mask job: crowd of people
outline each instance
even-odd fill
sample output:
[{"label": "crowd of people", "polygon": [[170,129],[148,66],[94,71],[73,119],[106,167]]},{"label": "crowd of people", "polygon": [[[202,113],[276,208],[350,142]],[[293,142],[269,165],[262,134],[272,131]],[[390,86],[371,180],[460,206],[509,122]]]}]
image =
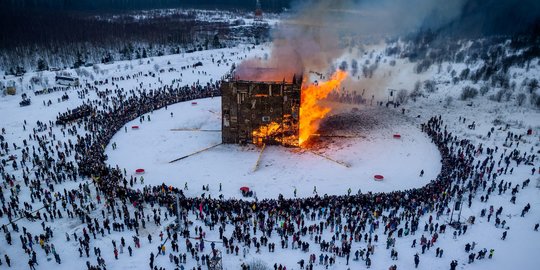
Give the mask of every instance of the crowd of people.
[{"label": "crowd of people", "polygon": [[[27,256],[29,269],[38,268],[43,256],[53,256],[59,265],[63,261],[51,240],[61,236],[69,243],[74,242],[81,260],[89,270],[108,269],[105,258],[118,260],[122,256],[132,256],[144,244],[155,245],[154,251],[147,255],[150,269],[185,269],[189,263],[195,270],[213,264],[224,256],[237,256],[245,258],[251,254],[270,253],[286,250],[298,250],[306,254],[295,266],[276,261],[273,270],[329,268],[339,262],[354,270],[353,264],[362,264],[368,267],[398,269],[393,261],[401,259],[395,242],[410,235],[413,239],[411,247],[416,252],[409,265],[420,266],[423,257],[433,249],[439,259],[445,253],[438,240],[441,234],[446,234],[448,224],[445,219],[458,202],[471,207],[475,197],[486,203],[493,196],[509,192],[515,196],[530,183],[527,178],[518,184],[503,180],[501,175],[512,172],[514,167],[535,165],[538,159],[533,151],[522,151],[517,146],[489,148],[454,135],[440,116],[433,117],[420,126],[441,152],[442,169],[437,177],[421,188],[384,193],[361,193],[342,195],[316,195],[308,198],[283,198],[256,200],[219,199],[208,196],[186,197],[182,188],[164,184],[156,186],[143,185],[142,180],[117,167],[106,164],[105,148],[117,132],[127,132],[126,124],[131,120],[149,121],[151,112],[182,101],[219,96],[219,82],[181,86],[176,82],[149,90],[142,83],[133,90],[119,88],[100,91],[97,84],[82,86],[78,94],[81,99],[96,91],[98,98],[85,100],[82,106],[92,111],[82,117],[72,117],[71,113],[58,115],[59,122],[39,123],[21,143],[1,141],[1,151],[7,154],[20,150],[22,156],[10,161],[2,160],[0,171],[3,181],[0,190],[0,219],[6,215],[8,222],[1,227],[8,245],[18,245]],[[477,217],[504,229],[501,239],[506,239],[508,231],[501,206],[496,209],[492,206],[465,222],[451,224],[455,237],[464,235]],[[475,248],[474,244],[467,247],[462,257],[453,259],[448,267],[454,269],[461,263],[484,259],[489,250],[488,260],[494,257],[494,250],[490,247]],[[82,224],[82,230],[55,236],[52,221],[72,219]],[[21,218],[41,224],[41,231],[30,230],[17,224]],[[110,256],[101,253],[104,235],[111,235]],[[374,252],[388,252],[388,261],[373,261]],[[519,143],[521,135],[508,133],[506,144]],[[7,252],[2,263],[10,267],[13,262]],[[77,183],[74,189],[62,188],[66,182]],[[250,269],[249,261],[237,264],[239,268]],[[526,215],[531,206],[527,203],[522,214]],[[22,170],[21,177],[16,177],[14,172]],[[112,78],[113,83],[126,78]],[[128,231],[132,238],[123,238]],[[24,192],[29,201],[21,199]],[[217,235],[214,240],[207,235]],[[178,217],[179,223],[172,222]]]}]

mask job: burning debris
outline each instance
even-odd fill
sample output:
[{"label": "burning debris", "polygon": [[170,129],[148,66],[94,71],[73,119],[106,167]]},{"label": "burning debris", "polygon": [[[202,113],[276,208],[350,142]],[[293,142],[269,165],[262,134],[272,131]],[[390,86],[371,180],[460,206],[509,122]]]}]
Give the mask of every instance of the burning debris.
[{"label": "burning debris", "polygon": [[267,143],[273,144],[272,142],[287,146],[298,146],[298,137],[291,126],[287,125],[280,124],[276,122],[271,123],[260,127],[252,132],[252,142],[257,145],[263,145]]}]

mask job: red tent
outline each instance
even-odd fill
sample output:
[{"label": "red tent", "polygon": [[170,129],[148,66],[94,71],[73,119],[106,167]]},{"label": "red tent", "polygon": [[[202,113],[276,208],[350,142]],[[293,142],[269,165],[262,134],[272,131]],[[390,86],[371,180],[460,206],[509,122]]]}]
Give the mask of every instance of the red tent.
[{"label": "red tent", "polygon": [[249,187],[244,186],[240,188],[240,191],[245,192],[249,192],[250,188],[249,190]]},{"label": "red tent", "polygon": [[139,126],[135,125],[131,127],[133,128],[131,129],[139,129]]},{"label": "red tent", "polygon": [[134,171],[138,174],[142,174],[146,171],[143,169],[137,169]]},{"label": "red tent", "polygon": [[395,134],[394,133],[393,138],[398,139],[402,138],[401,137],[401,135],[399,134]]},{"label": "red tent", "polygon": [[374,175],[374,179],[377,181],[382,181],[384,178],[384,176],[382,175]]}]

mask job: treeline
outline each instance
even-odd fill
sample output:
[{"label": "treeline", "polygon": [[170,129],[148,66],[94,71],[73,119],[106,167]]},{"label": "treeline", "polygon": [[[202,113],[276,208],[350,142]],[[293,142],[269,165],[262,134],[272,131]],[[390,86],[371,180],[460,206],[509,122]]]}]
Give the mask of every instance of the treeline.
[{"label": "treeline", "polygon": [[102,20],[72,12],[27,12],[5,13],[0,16],[0,25],[5,26],[0,28],[0,49],[10,49],[22,46],[30,45],[39,47],[44,45],[59,46],[63,44],[76,42],[83,43],[98,43],[107,42],[114,39],[121,40],[128,42],[135,40],[148,41],[159,43],[177,43],[182,44],[192,42],[196,31],[195,25],[203,29],[221,29],[226,26],[213,23],[196,21],[195,15],[179,13],[170,16],[153,18],[149,20],[129,20],[129,16],[119,20]]},{"label": "treeline", "polygon": [[[133,10],[149,9],[172,8],[207,8],[232,9],[255,10],[256,2],[255,0],[185,0],[0,0],[0,7],[12,10],[42,10],[85,11],[110,11]],[[261,5],[264,10],[275,11],[279,11],[289,7],[292,0],[262,0]]]},{"label": "treeline", "polygon": [[[428,31],[419,34],[415,37],[392,42],[386,49],[385,55],[403,58],[415,63],[414,72],[419,73],[427,72],[430,68],[435,67],[438,73],[448,72],[451,80],[447,83],[457,84],[468,81],[472,83],[463,86],[460,100],[466,100],[473,99],[479,94],[497,102],[507,102],[513,100],[521,107],[528,99],[531,105],[540,108],[540,96],[536,90],[540,88],[540,84],[536,76],[520,78],[511,68],[519,68],[528,73],[531,67],[537,69],[540,65],[540,38],[533,35],[488,37],[474,40],[464,39],[441,38]],[[418,81],[409,96],[405,90],[400,96],[409,97],[414,100],[426,93],[436,92],[434,81],[428,80],[422,83]],[[456,70],[451,64],[465,64],[464,68]],[[452,101],[448,98],[447,105]]]},{"label": "treeline", "polygon": [[13,13],[4,13],[0,18],[0,29],[0,69],[8,74],[18,74],[35,70],[39,71],[54,67],[63,69],[73,67],[88,66],[98,63],[108,63],[118,60],[128,60],[233,46],[238,42],[238,35],[244,38],[245,42],[257,43],[266,40],[269,35],[269,26],[264,24],[246,25],[240,20],[209,21],[199,17],[196,13],[178,10],[138,20],[133,16],[104,16],[98,17],[77,12],[38,12],[28,11]]},{"label": "treeline", "polygon": [[464,63],[468,65],[472,65],[480,61],[483,64],[477,69],[460,75],[458,79],[462,80],[469,79],[474,81],[490,79],[492,75],[498,72],[507,73],[510,67],[516,66],[522,68],[531,64],[532,60],[540,57],[540,37],[533,35],[493,36],[475,39],[464,39],[448,37],[442,37],[431,31],[423,31],[398,41],[396,40],[391,41],[385,52],[387,56],[396,56],[400,58],[406,58],[411,62],[416,62],[415,70],[418,74],[427,70],[433,65],[439,65],[444,62]]}]

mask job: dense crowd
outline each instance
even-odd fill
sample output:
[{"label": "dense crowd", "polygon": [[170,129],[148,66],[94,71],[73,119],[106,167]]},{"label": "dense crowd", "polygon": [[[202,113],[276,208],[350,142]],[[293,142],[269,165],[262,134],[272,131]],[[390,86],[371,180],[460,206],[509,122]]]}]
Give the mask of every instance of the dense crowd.
[{"label": "dense crowd", "polygon": [[[478,195],[484,203],[492,196],[510,191],[514,197],[530,183],[526,178],[521,184],[501,180],[501,174],[512,173],[514,166],[534,165],[538,158],[534,153],[519,151],[520,134],[508,133],[505,148],[489,148],[455,136],[438,115],[420,126],[441,152],[442,169],[438,176],[422,188],[384,193],[361,193],[345,195],[319,196],[315,191],[313,197],[306,198],[250,200],[219,199],[208,196],[186,197],[182,189],[164,184],[137,189],[133,186],[144,179],[131,176],[123,169],[106,165],[105,147],[116,132],[127,132],[126,124],[131,120],[150,121],[149,113],[182,101],[219,96],[219,82],[203,85],[179,86],[179,81],[149,90],[142,83],[133,90],[116,89],[98,90],[97,84],[81,87],[78,94],[81,99],[94,90],[99,98],[85,101],[81,108],[93,112],[74,116],[72,111],[59,115],[60,122],[38,123],[21,145],[1,143],[1,150],[7,154],[21,148],[22,156],[11,161],[3,160],[0,170],[4,180],[0,189],[1,208],[0,217],[7,216],[10,223],[1,226],[6,240],[10,246],[19,238],[22,251],[28,255],[28,266],[34,270],[39,264],[41,254],[52,255],[57,263],[62,263],[61,256],[50,241],[53,237],[52,221],[65,218],[79,220],[85,227],[80,231],[58,236],[77,243],[79,255],[89,270],[106,269],[107,264],[95,239],[120,232],[131,231],[132,239],[120,238],[111,242],[114,258],[131,255],[146,242],[157,247],[149,256],[150,269],[171,269],[157,262],[158,256],[165,256],[178,269],[185,269],[188,259],[195,263],[197,269],[212,264],[222,256],[247,256],[251,253],[274,252],[277,244],[278,250],[297,249],[305,252],[305,259],[298,260],[298,267],[311,270],[321,266],[326,268],[341,260],[348,265],[361,263],[368,267],[376,264],[378,269],[388,262],[373,262],[372,257],[378,247],[389,254],[389,260],[397,260],[399,252],[395,247],[396,240],[414,234],[411,247],[417,251],[411,261],[416,267],[421,263],[421,256],[433,249],[440,259],[445,252],[438,243],[439,235],[447,233],[447,222],[439,217],[449,215],[455,204],[463,203],[469,207]],[[466,222],[452,224],[454,237],[464,235],[477,217],[504,229],[502,240],[508,236],[502,206],[496,209],[492,206]],[[475,248],[474,244],[465,247],[466,254],[450,263],[449,269],[456,269],[458,262],[471,262],[495,256],[492,247]],[[22,218],[41,223],[42,231],[37,233],[16,224]],[[149,223],[162,229],[159,235],[141,232]],[[277,262],[273,265],[273,270],[285,270],[297,267]],[[22,170],[22,181],[8,172],[9,161],[13,170]],[[68,181],[79,183],[75,189],[57,188]],[[28,189],[30,201],[19,200],[22,189]],[[173,226],[164,226],[172,223],[178,212],[180,223]],[[9,267],[11,262],[7,253],[2,261]],[[220,235],[218,239],[206,238],[210,232]],[[526,215],[530,208],[529,203],[523,208],[522,216]],[[62,138],[52,131],[57,126],[61,130]],[[249,269],[249,263],[241,263],[240,268]],[[125,78],[112,78],[113,83]],[[42,202],[42,207],[36,209],[37,202]],[[398,269],[394,264],[388,269]],[[36,143],[29,147],[29,141]],[[177,196],[180,203],[177,210]]]}]

